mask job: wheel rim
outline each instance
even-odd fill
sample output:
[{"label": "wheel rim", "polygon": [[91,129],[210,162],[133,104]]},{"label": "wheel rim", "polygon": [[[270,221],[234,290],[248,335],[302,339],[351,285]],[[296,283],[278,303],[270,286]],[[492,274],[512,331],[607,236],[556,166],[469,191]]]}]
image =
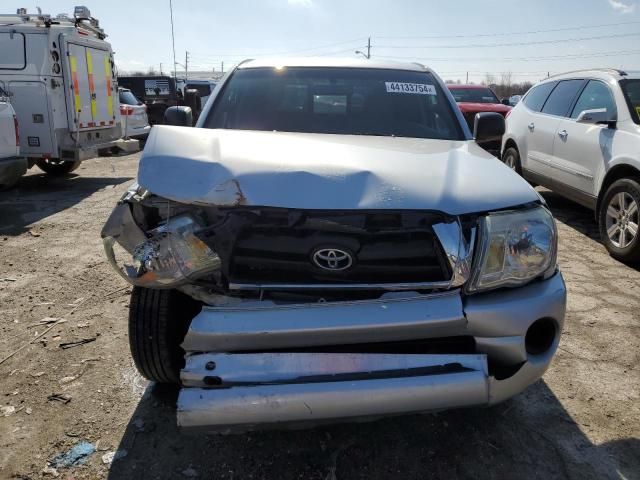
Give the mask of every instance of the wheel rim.
[{"label": "wheel rim", "polygon": [[511,169],[515,171],[516,169],[516,164],[515,157],[513,154],[509,154],[505,156],[504,163]]},{"label": "wheel rim", "polygon": [[635,240],[638,233],[639,216],[638,205],[637,201],[627,192],[619,192],[612,197],[607,207],[606,214],[606,227],[608,238],[615,247],[620,248],[626,248]]}]

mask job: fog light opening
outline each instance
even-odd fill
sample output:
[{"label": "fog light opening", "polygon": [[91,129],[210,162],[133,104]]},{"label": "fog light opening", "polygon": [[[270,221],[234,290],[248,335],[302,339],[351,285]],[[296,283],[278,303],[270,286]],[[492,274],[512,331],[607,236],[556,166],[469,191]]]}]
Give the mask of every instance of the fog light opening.
[{"label": "fog light opening", "polygon": [[221,386],[222,384],[222,380],[220,377],[216,376],[205,376],[203,380],[204,384],[208,386]]},{"label": "fog light opening", "polygon": [[554,342],[556,334],[556,324],[554,320],[548,318],[544,318],[536,321],[531,325],[527,331],[525,338],[525,347],[528,354],[535,355],[543,354],[550,349]]}]

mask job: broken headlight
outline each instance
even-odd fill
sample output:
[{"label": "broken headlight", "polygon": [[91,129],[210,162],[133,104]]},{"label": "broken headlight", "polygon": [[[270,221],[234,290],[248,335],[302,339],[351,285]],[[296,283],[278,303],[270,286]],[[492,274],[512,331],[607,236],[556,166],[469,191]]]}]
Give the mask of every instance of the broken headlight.
[{"label": "broken headlight", "polygon": [[497,288],[518,286],[538,277],[548,278],[556,271],[557,240],[557,230],[551,213],[543,206],[524,210],[492,213],[481,219],[479,243],[472,278],[466,290],[473,292]]},{"label": "broken headlight", "polygon": [[118,234],[102,235],[107,256],[114,269],[129,282],[134,285],[155,288],[171,288],[205,276],[220,268],[221,262],[217,254],[195,235],[202,227],[189,215],[180,215],[172,218],[163,225],[147,232],[145,236],[132,220],[128,205],[124,204],[119,221],[113,222],[120,226]]}]

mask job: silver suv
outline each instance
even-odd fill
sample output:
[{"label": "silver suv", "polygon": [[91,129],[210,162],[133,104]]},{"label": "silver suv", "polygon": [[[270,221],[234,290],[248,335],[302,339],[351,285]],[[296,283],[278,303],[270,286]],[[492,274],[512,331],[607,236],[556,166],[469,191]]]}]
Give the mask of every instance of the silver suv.
[{"label": "silver suv", "polygon": [[[556,264],[557,227],[541,198],[530,185],[475,143],[495,140],[505,132],[503,116],[482,112],[475,119],[475,142],[449,90],[432,70],[413,63],[288,58],[275,61],[247,61],[228,74],[199,118],[196,128],[162,125],[153,127],[140,163],[138,181],[120,201],[102,231],[107,256],[115,270],[133,285],[129,322],[131,351],[139,371],[150,380],[183,385],[178,399],[178,421],[181,426],[229,430],[292,422],[317,422],[498,403],[516,394],[543,375],[557,349],[565,311],[565,286]],[[166,121],[191,125],[189,107],[171,107]]]},{"label": "silver suv", "polygon": [[619,70],[589,70],[568,73],[552,77],[534,86],[508,116],[502,156],[505,163],[529,180],[552,190],[595,211],[603,242],[611,255],[623,261],[640,261],[640,236],[638,232],[640,197],[640,72],[626,72]]}]

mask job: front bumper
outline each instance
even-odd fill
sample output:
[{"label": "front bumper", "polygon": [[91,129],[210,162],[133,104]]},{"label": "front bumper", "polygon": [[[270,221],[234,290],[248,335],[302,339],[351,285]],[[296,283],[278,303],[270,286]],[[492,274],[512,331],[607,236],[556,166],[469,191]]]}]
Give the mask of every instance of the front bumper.
[{"label": "front bumper", "polygon": [[146,139],[150,133],[151,127],[149,124],[144,124],[140,125],[128,125],[126,131],[126,138],[132,138],[142,140]]},{"label": "front bumper", "polygon": [[4,158],[0,158],[0,190],[5,186],[11,186],[21,177],[26,173],[28,166],[28,162],[26,158],[22,157],[6,157]]},{"label": "front bumper", "polygon": [[[515,395],[542,376],[556,351],[565,313],[566,291],[562,276],[558,273],[551,278],[519,288],[463,297],[459,291],[428,295],[414,293],[388,294],[379,300],[282,306],[264,302],[247,303],[234,307],[205,307],[193,320],[183,343],[187,362],[181,374],[183,385],[178,401],[178,424],[184,427],[198,427],[221,431],[242,431],[265,425],[280,425],[292,423],[317,423],[355,418],[368,418],[392,414],[415,413],[458,407],[492,405]],[[358,353],[328,348],[337,345],[378,345],[382,343],[469,335],[475,340],[475,351],[466,353]],[[539,319],[550,320],[555,327],[552,341],[543,352],[530,354],[525,341],[530,328]],[[492,372],[492,364],[509,368],[509,374]]]}]

